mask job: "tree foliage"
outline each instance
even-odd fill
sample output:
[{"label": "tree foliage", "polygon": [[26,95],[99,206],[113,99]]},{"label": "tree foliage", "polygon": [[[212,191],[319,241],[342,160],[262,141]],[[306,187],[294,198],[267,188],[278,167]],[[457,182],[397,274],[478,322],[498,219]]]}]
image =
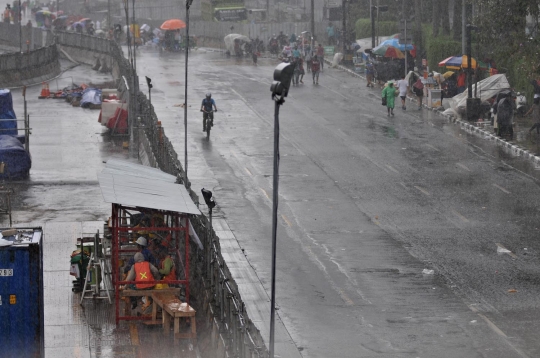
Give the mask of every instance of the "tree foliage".
[{"label": "tree foliage", "polygon": [[[540,13],[540,0],[477,0],[479,10],[475,16],[474,23],[478,26],[477,35],[482,47],[482,51],[486,56],[495,60],[500,68],[506,69],[514,83],[521,82],[516,77],[521,76],[530,77],[540,73],[540,59],[539,52],[540,41],[538,37],[538,17]],[[528,15],[533,20],[528,27],[526,19]]]}]

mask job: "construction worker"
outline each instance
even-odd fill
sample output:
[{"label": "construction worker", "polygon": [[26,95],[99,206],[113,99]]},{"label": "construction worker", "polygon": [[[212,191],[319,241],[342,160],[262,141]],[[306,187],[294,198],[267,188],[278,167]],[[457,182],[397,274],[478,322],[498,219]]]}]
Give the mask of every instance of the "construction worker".
[{"label": "construction worker", "polygon": [[[129,289],[146,290],[153,289],[156,284],[151,282],[154,281],[159,280],[160,275],[157,268],[146,260],[141,252],[139,252],[134,255],[134,262],[125,281],[135,281],[135,284],[129,284]],[[143,311],[150,306],[151,303],[149,297],[146,297],[145,304],[141,307],[141,311]],[[136,297],[131,297],[132,310],[137,307],[137,301]]]},{"label": "construction worker", "polygon": [[[174,262],[167,250],[164,246],[160,246],[158,250],[158,254],[160,259],[159,272],[162,276],[162,281],[173,281],[177,280],[176,274],[176,270]],[[170,286],[167,284],[162,284],[161,288],[166,288]]]},{"label": "construction worker", "polygon": [[[155,266],[157,266],[158,262],[157,261],[151,252],[147,247],[147,240],[145,237],[141,236],[136,240],[138,252],[142,254],[145,260],[146,261]],[[135,261],[135,256],[129,259],[128,264],[124,267],[124,273],[128,273],[132,267]]]}]

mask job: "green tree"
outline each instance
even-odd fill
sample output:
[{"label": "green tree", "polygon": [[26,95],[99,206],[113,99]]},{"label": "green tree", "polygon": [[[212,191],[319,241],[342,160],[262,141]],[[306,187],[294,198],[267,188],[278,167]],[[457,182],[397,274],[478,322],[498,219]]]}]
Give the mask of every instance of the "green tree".
[{"label": "green tree", "polygon": [[[476,34],[487,57],[493,58],[498,64],[500,68],[506,68],[513,83],[522,82],[517,78],[521,75],[530,76],[540,73],[540,57],[538,51],[540,44],[537,34],[537,28],[540,4],[540,0],[477,0],[479,10],[474,20],[479,29]],[[534,19],[532,27],[527,28],[526,19],[528,15]]]},{"label": "green tree", "polygon": [[439,16],[442,8],[441,0],[432,0],[432,31],[433,37],[438,37],[439,35],[439,29],[441,25],[441,17]]}]

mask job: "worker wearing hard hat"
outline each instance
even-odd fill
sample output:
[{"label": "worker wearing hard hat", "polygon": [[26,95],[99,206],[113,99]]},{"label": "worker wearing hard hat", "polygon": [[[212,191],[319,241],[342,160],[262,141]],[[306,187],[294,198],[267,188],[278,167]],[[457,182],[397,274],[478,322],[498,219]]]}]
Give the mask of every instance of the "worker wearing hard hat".
[{"label": "worker wearing hard hat", "polygon": [[[144,258],[144,260],[157,267],[158,263],[154,256],[151,252],[147,247],[147,240],[145,237],[141,236],[136,240],[138,252],[142,254]],[[124,269],[124,273],[128,273],[135,262],[135,261],[134,257],[131,257]]]}]

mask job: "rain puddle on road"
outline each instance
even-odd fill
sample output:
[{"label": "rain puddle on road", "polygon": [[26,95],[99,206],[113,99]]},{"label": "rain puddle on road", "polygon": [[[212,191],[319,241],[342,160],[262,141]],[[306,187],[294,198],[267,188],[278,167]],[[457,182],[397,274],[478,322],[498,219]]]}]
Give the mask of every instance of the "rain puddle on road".
[{"label": "rain puddle on road", "polygon": [[375,121],[369,121],[368,125],[368,129],[381,132],[385,137],[392,138],[399,138],[399,133],[394,126],[383,124],[376,123]]}]

